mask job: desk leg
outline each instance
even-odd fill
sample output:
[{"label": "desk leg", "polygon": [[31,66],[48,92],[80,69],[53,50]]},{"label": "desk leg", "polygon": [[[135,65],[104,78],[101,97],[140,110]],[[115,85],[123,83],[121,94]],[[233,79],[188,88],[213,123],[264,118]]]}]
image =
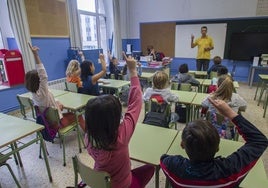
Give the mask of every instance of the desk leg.
[{"label": "desk leg", "polygon": [[[22,161],[20,155],[19,150],[17,153],[17,156],[20,167],[23,167]],[[14,148],[17,149],[18,149],[17,144],[16,142],[12,143],[14,144]]]},{"label": "desk leg", "polygon": [[[77,112],[73,112],[77,115],[75,116],[76,118],[76,122],[77,126],[76,131],[77,129],[77,136],[79,148],[79,153],[82,153],[81,143],[80,140],[83,142],[82,137],[79,130],[79,125],[78,116],[81,114]],[[85,144],[84,145],[85,147]]]},{"label": "desk leg", "polygon": [[37,133],[37,134],[40,141],[40,146],[41,146],[44,157],[47,170],[49,179],[50,182],[54,181],[52,179],[52,177],[49,164],[46,151],[44,144],[44,141],[42,136],[40,132]]},{"label": "desk leg", "polygon": [[155,188],[159,188],[159,174],[160,166],[158,166],[160,165],[156,166],[155,171]]},{"label": "desk leg", "polygon": [[259,78],[260,80],[257,85],[257,87],[255,93],[254,100],[256,100],[257,95],[259,87],[260,87],[262,83],[261,78]]},{"label": "desk leg", "polygon": [[252,85],[254,77],[255,72],[255,68],[251,67],[250,74],[250,88],[252,88]]}]

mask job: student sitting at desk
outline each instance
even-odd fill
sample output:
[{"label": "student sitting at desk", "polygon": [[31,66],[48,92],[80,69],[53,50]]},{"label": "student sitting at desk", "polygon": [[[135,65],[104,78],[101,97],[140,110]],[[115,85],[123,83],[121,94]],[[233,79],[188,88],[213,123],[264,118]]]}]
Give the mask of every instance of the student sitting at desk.
[{"label": "student sitting at desk", "polygon": [[174,82],[178,82],[179,84],[182,83],[189,83],[193,86],[197,86],[201,83],[199,81],[194,78],[189,74],[187,73],[189,72],[188,65],[186,64],[181,64],[179,67],[179,74],[178,74],[170,81]]},{"label": "student sitting at desk", "polygon": [[[66,81],[71,83],[75,83],[77,84],[78,92],[79,93],[81,93],[82,86],[82,82],[80,77],[81,75],[81,70],[79,61],[75,59],[74,59],[70,61],[67,67],[66,72]],[[82,51],[79,51],[78,53],[80,56],[82,61],[86,60],[85,59],[85,57]]]},{"label": "student sitting at desk", "polygon": [[149,56],[152,56],[154,61],[162,61],[162,60],[165,56],[163,52],[157,52],[152,45],[149,45],[147,48],[147,52]]},{"label": "student sitting at desk", "polygon": [[119,68],[118,67],[118,63],[119,65],[118,59],[110,54],[110,51],[108,51],[109,59],[110,61],[109,66],[110,76],[112,73],[117,81],[119,79],[119,75],[121,72]]},{"label": "student sitting at desk", "polygon": [[95,69],[95,67],[93,62],[86,60],[84,60],[81,64],[81,77],[83,84],[83,86],[81,90],[81,93],[86,94],[97,96],[100,94],[99,91],[98,80],[103,77],[106,73],[106,63],[103,54],[100,54],[99,57],[101,64],[102,69],[99,73],[95,74],[94,75]]},{"label": "student sitting at desk", "polygon": [[233,87],[234,89],[232,77],[228,75],[221,75],[218,81],[218,86],[217,90],[213,93],[212,93],[207,97],[206,97],[202,103],[202,107],[207,108],[208,108],[209,111],[213,111],[214,106],[209,102],[209,98],[216,99],[220,99],[226,101],[232,109],[236,112],[238,112],[239,108],[246,108],[247,104],[247,103],[239,94],[235,93],[233,93]]},{"label": "student sitting at desk", "polygon": [[208,69],[207,73],[210,79],[210,73],[213,72],[218,72],[219,69],[223,67],[225,67],[227,69],[224,65],[221,64],[222,60],[220,56],[215,56],[213,59],[214,64]]},{"label": "student sitting at desk", "polygon": [[172,102],[178,102],[178,96],[172,93],[168,87],[169,83],[168,74],[163,71],[157,71],[154,75],[152,81],[153,87],[151,88],[147,88],[145,92],[143,97],[144,101],[149,101],[152,95],[156,95],[157,94],[162,96],[163,98],[167,103]]},{"label": "student sitting at desk", "polygon": [[142,105],[142,94],[136,68],[136,60],[125,57],[129,71],[130,81],[129,102],[127,110],[123,118],[122,115],[122,107],[120,101],[114,95],[102,95],[88,101],[85,111],[85,115],[87,130],[85,138],[88,153],[92,156],[95,161],[94,169],[107,172],[111,177],[111,188],[144,188],[154,174],[154,166],[150,165],[145,165],[131,170],[131,162],[129,156],[129,151],[128,146],[138,120]]},{"label": "student sitting at desk", "polygon": [[[63,109],[63,105],[58,101],[56,101],[53,95],[48,89],[48,76],[44,67],[38,54],[39,48],[35,46],[33,48],[29,43],[29,46],[31,49],[35,59],[36,65],[36,70],[33,70],[26,73],[25,78],[25,83],[26,89],[30,91],[32,94],[32,98],[34,105],[41,107],[53,107],[57,109],[58,109],[59,116],[61,119],[61,126],[63,127],[69,125],[73,122],[76,121],[76,116],[75,114],[71,112],[63,113],[60,111]],[[80,126],[85,132],[85,122],[81,114],[78,119],[79,121]],[[55,125],[55,129],[56,128],[60,125]]]},{"label": "student sitting at desk", "polygon": [[178,154],[173,156],[164,154],[161,158],[160,166],[174,188],[187,187],[213,187],[224,188],[238,187],[248,173],[253,167],[266,149],[268,145],[268,141],[265,135],[264,135],[252,124],[242,116],[238,115],[236,111],[232,110],[228,104],[222,100],[215,100],[210,98],[209,101],[222,115],[228,118],[236,125],[237,129],[246,142],[244,145],[227,157],[214,157],[219,148],[220,139],[218,133],[214,126],[206,120],[196,120],[187,124],[182,133],[180,146],[185,150],[189,158],[189,159]]}]

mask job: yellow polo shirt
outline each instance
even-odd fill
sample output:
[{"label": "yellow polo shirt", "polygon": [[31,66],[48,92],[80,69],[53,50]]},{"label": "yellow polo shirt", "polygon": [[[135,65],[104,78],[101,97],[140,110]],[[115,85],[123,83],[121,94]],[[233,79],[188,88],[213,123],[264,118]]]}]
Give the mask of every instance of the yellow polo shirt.
[{"label": "yellow polo shirt", "polygon": [[207,36],[204,38],[201,37],[196,39],[194,43],[194,46],[198,46],[197,60],[198,59],[210,59],[211,53],[210,55],[210,51],[205,51],[204,48],[209,47],[214,47],[213,39],[211,37]]}]

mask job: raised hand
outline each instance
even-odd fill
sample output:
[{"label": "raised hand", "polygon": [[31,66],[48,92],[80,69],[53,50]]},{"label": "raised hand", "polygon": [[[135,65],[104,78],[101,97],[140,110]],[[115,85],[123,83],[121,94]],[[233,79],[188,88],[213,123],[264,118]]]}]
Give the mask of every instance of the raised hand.
[{"label": "raised hand", "polygon": [[232,119],[238,115],[235,111],[232,110],[232,109],[225,101],[216,99],[217,100],[214,100],[210,98],[208,98],[208,99],[213,106],[217,109],[219,113],[226,117],[230,119]]}]

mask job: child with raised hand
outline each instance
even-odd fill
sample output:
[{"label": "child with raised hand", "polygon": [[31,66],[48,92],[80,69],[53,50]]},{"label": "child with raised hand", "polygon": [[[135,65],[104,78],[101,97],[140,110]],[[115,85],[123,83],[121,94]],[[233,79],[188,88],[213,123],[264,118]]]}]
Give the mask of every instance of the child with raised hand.
[{"label": "child with raised hand", "polygon": [[108,172],[111,176],[111,187],[118,188],[124,188],[128,187],[133,188],[144,188],[154,174],[154,167],[150,165],[145,165],[132,170],[131,169],[131,162],[130,162],[128,146],[132,135],[135,129],[137,121],[138,120],[142,105],[142,94],[136,68],[136,63],[134,59],[127,58],[125,57],[129,71],[131,87],[130,88],[128,106],[127,110],[123,118],[121,120],[122,108],[120,101],[114,95],[102,95],[88,101],[85,111],[86,127],[86,133],[85,140],[88,152],[95,160],[95,164],[94,169]]},{"label": "child with raised hand", "polygon": [[[80,93],[82,86],[82,82],[80,77],[81,73],[81,70],[79,61],[75,59],[74,59],[70,61],[67,67],[66,72],[66,81],[68,82],[75,83],[77,84],[78,92]],[[85,59],[84,55],[82,51],[79,51],[78,53],[82,61],[86,60]]]},{"label": "child with raised hand", "polygon": [[106,63],[103,54],[100,54],[99,57],[101,65],[101,71],[98,73],[94,74],[95,70],[95,68],[94,63],[88,60],[84,60],[81,64],[81,79],[83,83],[82,86],[81,93],[86,94],[98,96],[99,94],[100,96],[98,82],[100,78],[102,78],[106,73]]},{"label": "child with raised hand", "polygon": [[[61,112],[63,108],[63,105],[58,101],[56,101],[52,93],[49,91],[48,86],[48,76],[45,69],[44,65],[43,65],[38,53],[39,49],[39,48],[28,43],[29,46],[34,56],[35,61],[36,65],[36,70],[32,70],[27,72],[25,76],[25,83],[26,89],[30,91],[32,94],[32,98],[34,105],[42,107],[53,107],[57,109],[58,109],[59,116],[61,119],[61,127],[69,126],[72,122],[76,121],[76,116],[75,114],[70,112],[64,113]],[[79,121],[80,126],[84,131],[85,129],[85,122],[81,114],[78,119]],[[55,129],[57,126],[59,125],[55,125]]]},{"label": "child with raised hand", "polygon": [[163,71],[158,71],[154,73],[152,85],[153,85],[152,89],[151,87],[147,88],[145,92],[143,97],[144,101],[149,101],[152,95],[161,95],[162,97],[167,103],[172,102],[178,102],[178,96],[172,93],[168,87],[169,85],[169,79],[167,73],[166,73]]},{"label": "child with raised hand", "polygon": [[82,86],[82,82],[80,77],[81,73],[80,63],[76,60],[71,60],[68,65],[66,71],[66,80],[67,82],[76,83],[77,85],[78,91],[81,90]]},{"label": "child with raised hand", "polygon": [[113,74],[115,77],[115,79],[119,79],[119,75],[121,72],[119,68],[118,69],[118,65],[119,63],[117,58],[111,55],[110,51],[108,51],[109,61],[110,59],[109,68],[110,74]]},{"label": "child with raised hand", "polygon": [[227,157],[214,157],[219,148],[220,139],[217,131],[212,124],[205,120],[196,120],[187,124],[182,133],[181,147],[185,150],[189,158],[189,159],[179,155],[162,155],[160,165],[165,174],[169,179],[173,187],[223,187],[239,187],[239,185],[248,173],[253,167],[266,149],[268,145],[268,141],[265,135],[264,135],[252,124],[242,116],[238,115],[236,111],[232,110],[228,104],[222,100],[214,99],[209,98],[209,102],[224,116],[230,119],[235,124],[240,135],[242,135],[246,143]]},{"label": "child with raised hand", "polygon": [[247,103],[239,94],[235,93],[233,93],[233,89],[234,89],[232,77],[228,75],[223,75],[219,77],[218,82],[218,86],[215,92],[211,93],[209,96],[204,99],[202,103],[202,107],[207,108],[208,108],[209,111],[214,111],[214,106],[209,102],[209,98],[215,99],[219,99],[223,100],[236,112],[238,112],[239,108],[243,108],[245,109],[247,105]]}]

